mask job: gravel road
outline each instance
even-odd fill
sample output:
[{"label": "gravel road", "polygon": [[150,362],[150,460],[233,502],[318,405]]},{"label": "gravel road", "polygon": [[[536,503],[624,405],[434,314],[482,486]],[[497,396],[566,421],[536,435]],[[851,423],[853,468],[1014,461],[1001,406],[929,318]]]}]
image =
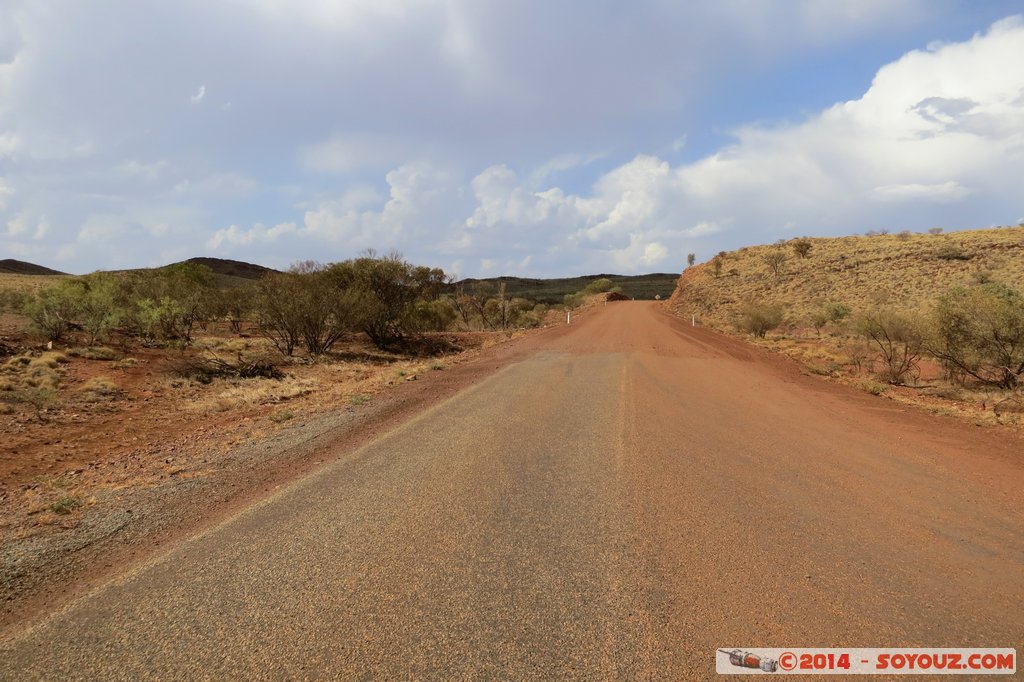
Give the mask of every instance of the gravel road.
[{"label": "gravel road", "polygon": [[1018,646],[1024,633],[1024,440],[1007,431],[983,429],[919,412],[800,373],[793,364],[707,330],[692,329],[651,303],[621,302],[597,309],[516,362],[202,534],[170,550],[0,644],[0,679],[706,679],[713,676],[715,647],[821,646]]}]

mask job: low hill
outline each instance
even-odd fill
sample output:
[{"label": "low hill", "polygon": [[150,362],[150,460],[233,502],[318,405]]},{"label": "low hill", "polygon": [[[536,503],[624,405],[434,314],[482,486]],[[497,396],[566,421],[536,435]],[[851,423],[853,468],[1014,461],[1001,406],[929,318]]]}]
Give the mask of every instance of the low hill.
[{"label": "low hill", "polygon": [[679,276],[672,273],[652,273],[643,275],[629,276],[609,274],[599,274],[568,278],[537,279],[506,276],[482,279],[465,279],[455,283],[452,287],[469,287],[482,285],[496,291],[500,283],[505,283],[508,294],[513,297],[520,297],[543,303],[561,303],[566,295],[578,292],[596,279],[607,278],[627,296],[638,299],[653,300],[657,295],[664,299],[672,294]]},{"label": "low hill", "polygon": [[193,263],[208,266],[216,275],[252,280],[260,279],[266,275],[277,271],[263,266],[235,260],[206,257],[196,257],[187,259],[184,263]]},{"label": "low hill", "polygon": [[[823,302],[845,303],[855,312],[881,303],[925,311],[938,297],[952,287],[990,279],[1024,291],[1024,226],[934,234],[904,233],[828,238],[795,239],[771,245],[754,246],[719,254],[715,259],[684,270],[668,305],[671,310],[687,318],[693,313],[710,326],[729,326],[742,306],[751,303],[779,304],[784,307],[788,319],[797,324],[804,323]],[[800,257],[794,248],[801,240],[811,245],[806,257]],[[772,261],[780,262],[776,273]]]},{"label": "low hill", "polygon": [[13,259],[4,259],[0,261],[0,273],[7,274],[30,275],[45,275],[49,276],[62,275],[67,274],[62,272],[39,265]]}]

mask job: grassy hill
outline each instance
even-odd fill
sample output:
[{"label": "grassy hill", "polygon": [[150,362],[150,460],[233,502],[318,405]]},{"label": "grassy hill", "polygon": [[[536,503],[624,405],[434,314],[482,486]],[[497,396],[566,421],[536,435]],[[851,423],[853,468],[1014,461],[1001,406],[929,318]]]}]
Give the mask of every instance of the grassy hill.
[{"label": "grassy hill", "polygon": [[2,259],[0,263],[0,310],[7,306],[3,293],[10,292],[17,294],[30,294],[39,289],[54,285],[67,275],[59,271],[35,264],[13,259]]},{"label": "grassy hill", "polygon": [[[695,314],[711,326],[730,326],[740,308],[749,303],[780,304],[785,310],[789,322],[803,325],[823,302],[845,303],[855,312],[881,304],[926,311],[938,297],[953,286],[969,284],[987,278],[1024,291],[1024,226],[936,234],[895,234],[808,239],[811,250],[803,259],[794,250],[796,239],[771,245],[753,246],[721,254],[711,261],[686,269],[669,303],[670,310],[684,316]],[[779,257],[785,257],[776,274],[768,260]],[[716,276],[715,259],[722,265]]]},{"label": "grassy hill", "polygon": [[653,300],[657,294],[666,300],[672,293],[680,276],[672,273],[652,273],[643,275],[631,276],[608,274],[599,274],[568,278],[536,279],[513,277],[509,276],[483,279],[466,279],[455,283],[453,287],[463,286],[467,287],[482,284],[496,291],[500,282],[505,282],[509,296],[525,298],[543,303],[561,303],[566,295],[578,292],[596,279],[606,278],[612,281],[614,286],[621,288],[624,294],[632,298]]}]

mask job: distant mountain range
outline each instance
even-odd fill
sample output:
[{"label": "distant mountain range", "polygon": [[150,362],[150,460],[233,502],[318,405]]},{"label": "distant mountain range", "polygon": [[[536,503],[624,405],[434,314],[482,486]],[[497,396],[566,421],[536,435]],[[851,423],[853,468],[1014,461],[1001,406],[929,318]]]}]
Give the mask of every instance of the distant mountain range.
[{"label": "distant mountain range", "polygon": [[607,278],[627,296],[631,298],[650,300],[658,296],[666,300],[675,289],[679,273],[652,273],[632,276],[609,274],[597,274],[566,278],[553,278],[543,279],[506,276],[483,279],[468,278],[457,282],[450,286],[469,288],[482,285],[495,291],[501,283],[505,284],[507,294],[512,297],[521,297],[544,303],[561,303],[566,295],[578,292],[596,279]]},{"label": "distant mountain range", "polygon": [[[567,278],[551,278],[547,279],[506,276],[482,279],[472,278],[461,280],[450,285],[451,289],[481,287],[496,291],[501,283],[505,283],[507,294],[512,297],[521,297],[547,303],[560,303],[565,295],[577,292],[596,279],[607,278],[628,296],[639,299],[668,298],[674,289],[679,275],[675,273],[654,273],[643,275],[629,276],[610,274],[599,274]],[[200,264],[209,267],[223,284],[239,286],[278,271],[259,265],[235,260],[206,257],[195,257],[180,262]],[[60,276],[68,274],[47,267],[12,259],[0,260],[0,274]]]},{"label": "distant mountain range", "polygon": [[[277,271],[263,266],[234,260],[206,257],[194,257],[181,262],[188,263],[194,263],[207,266],[217,275],[242,279],[254,280]],[[14,259],[0,260],[0,273],[7,274],[59,276],[69,274],[43,266]]]}]

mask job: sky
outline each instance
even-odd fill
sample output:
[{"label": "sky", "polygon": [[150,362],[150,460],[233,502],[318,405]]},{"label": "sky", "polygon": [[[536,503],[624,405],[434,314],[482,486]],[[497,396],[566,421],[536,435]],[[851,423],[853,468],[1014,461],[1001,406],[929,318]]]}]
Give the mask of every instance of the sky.
[{"label": "sky", "polygon": [[172,3],[141,3],[136,0],[0,0],[0,258],[18,258],[69,272],[160,265],[198,255],[238,259],[283,269],[297,260],[341,261],[373,247],[460,276],[569,276],[599,273],[678,272],[692,251],[700,262],[725,249],[795,237],[856,234],[872,230],[968,229],[1024,222],[1024,12],[1020,2],[931,0],[721,0],[711,3],[664,0],[178,0]]}]

